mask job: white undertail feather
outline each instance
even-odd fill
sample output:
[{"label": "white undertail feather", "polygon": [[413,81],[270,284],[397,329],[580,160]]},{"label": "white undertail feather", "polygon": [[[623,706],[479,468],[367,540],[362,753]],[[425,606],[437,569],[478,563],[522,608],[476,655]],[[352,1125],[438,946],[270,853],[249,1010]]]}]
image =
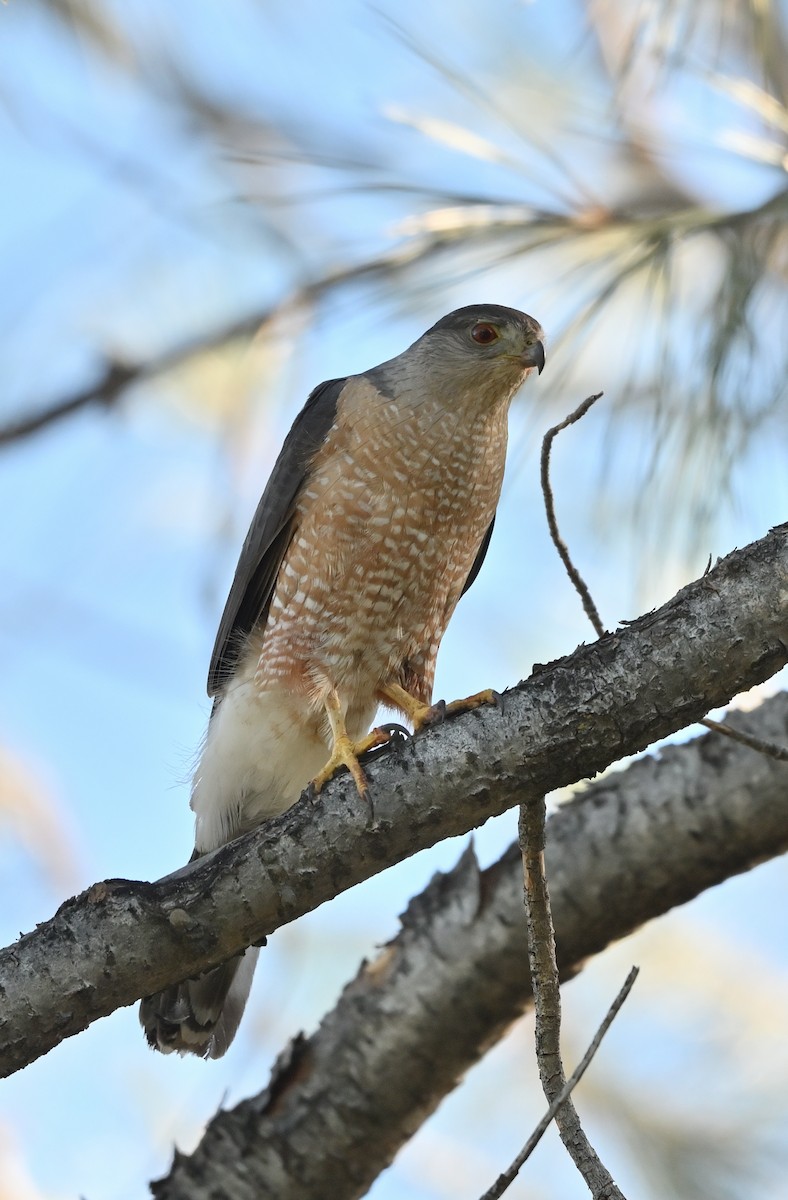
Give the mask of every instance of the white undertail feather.
[{"label": "white undertail feather", "polygon": [[322,712],[306,728],[303,716],[304,702],[282,691],[259,691],[252,675],[242,676],[230,685],[210,721],[203,749],[193,782],[191,805],[196,817],[195,847],[201,854],[215,849],[242,832],[284,811],[293,804],[309,781],[323,766],[329,754],[327,742],[319,732]]},{"label": "white undertail feather", "polygon": [[[196,816],[195,854],[205,854],[290,807],[327,760],[330,754],[322,705],[281,690],[259,691],[251,669],[240,670],[212,714],[193,782],[191,804]],[[215,1059],[224,1055],[236,1032],[248,998],[259,950],[254,948],[195,979],[184,981],[142,1001],[140,1016],[149,1043],[164,1052],[194,1053]],[[368,728],[374,714],[374,706],[349,733],[357,738]]]}]

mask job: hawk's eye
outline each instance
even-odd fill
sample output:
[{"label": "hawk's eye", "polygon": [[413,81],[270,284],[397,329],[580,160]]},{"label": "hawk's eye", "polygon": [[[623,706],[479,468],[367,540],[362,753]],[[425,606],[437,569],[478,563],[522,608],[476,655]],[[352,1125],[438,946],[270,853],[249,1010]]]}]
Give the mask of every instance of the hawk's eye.
[{"label": "hawk's eye", "polygon": [[474,341],[481,345],[488,345],[499,339],[499,335],[498,331],[492,324],[481,322],[475,325],[471,331],[471,336]]}]

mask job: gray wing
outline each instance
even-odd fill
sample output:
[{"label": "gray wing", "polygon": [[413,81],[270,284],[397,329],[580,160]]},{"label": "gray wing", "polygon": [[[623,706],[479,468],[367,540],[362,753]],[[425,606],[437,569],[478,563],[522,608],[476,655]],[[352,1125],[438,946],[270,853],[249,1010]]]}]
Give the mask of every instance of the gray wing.
[{"label": "gray wing", "polygon": [[477,577],[484,561],[490,542],[495,522],[494,515],[486,531],[481,544],[462,591],[461,595],[464,595],[472,585]]},{"label": "gray wing", "polygon": [[244,543],[216,638],[209,670],[207,688],[209,696],[215,695],[233,674],[247,638],[254,627],[264,622],[267,616],[280,567],[292,537],[296,503],[311,459],[323,443],[335,419],[338,399],[347,381],[343,378],[327,381],[313,390],[288,434],[256,511]]}]

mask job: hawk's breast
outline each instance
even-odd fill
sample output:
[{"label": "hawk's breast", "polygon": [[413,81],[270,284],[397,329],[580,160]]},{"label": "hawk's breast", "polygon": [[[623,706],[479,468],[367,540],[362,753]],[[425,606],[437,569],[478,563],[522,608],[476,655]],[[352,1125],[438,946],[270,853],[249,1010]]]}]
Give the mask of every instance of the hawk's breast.
[{"label": "hawk's breast", "polygon": [[310,689],[322,678],[341,691],[372,692],[406,659],[420,661],[431,679],[437,649],[498,503],[505,459],[507,405],[501,405],[470,427],[462,412],[447,412],[443,406],[404,405],[376,395],[376,401],[348,413],[338,409],[337,420],[313,463],[299,499],[295,533],[280,570],[260,650],[257,678],[262,689],[287,680],[292,687]]}]

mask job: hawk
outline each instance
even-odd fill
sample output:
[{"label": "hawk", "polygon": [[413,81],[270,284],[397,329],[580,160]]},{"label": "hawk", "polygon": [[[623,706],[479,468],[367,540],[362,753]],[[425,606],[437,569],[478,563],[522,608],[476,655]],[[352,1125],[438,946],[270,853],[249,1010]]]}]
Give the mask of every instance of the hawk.
[{"label": "hawk", "polygon": [[[213,649],[207,688],[215,702],[192,788],[191,805],[196,817],[195,859],[289,808],[310,781],[315,792],[344,764],[363,796],[367,785],[358,755],[387,737],[380,729],[367,733],[381,703],[404,713],[416,730],[430,720],[433,681],[438,647],[459,599],[477,577],[489,544],[504,473],[509,403],[527,375],[544,367],[544,334],[532,316],[508,307],[484,303],[458,309],[443,317],[402,354],[365,372],[321,384],[311,394],[287,436],[245,540]],[[196,979],[184,981],[142,1001],[140,1019],[151,1047],[216,1058],[224,1054],[241,1022],[258,950],[254,948]],[[483,702],[490,692],[449,705],[452,712]]]}]

